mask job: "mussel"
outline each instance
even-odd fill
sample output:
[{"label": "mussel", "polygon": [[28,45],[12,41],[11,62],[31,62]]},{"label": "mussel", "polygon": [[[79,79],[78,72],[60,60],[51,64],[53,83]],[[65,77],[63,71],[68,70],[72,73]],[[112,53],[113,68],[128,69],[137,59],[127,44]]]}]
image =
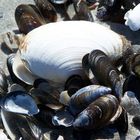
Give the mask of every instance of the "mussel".
[{"label": "mussel", "polygon": [[13,112],[19,114],[27,115],[31,116],[37,114],[39,111],[39,109],[38,109],[36,104],[32,97],[26,92],[24,91],[12,91],[14,92],[10,92],[6,95],[0,99],[0,105],[3,109],[4,110],[11,112]]},{"label": "mussel", "polygon": [[22,4],[18,6],[17,7],[15,11],[15,19],[18,26],[20,32],[26,34],[32,30],[46,23],[42,16],[38,14],[30,5]]},{"label": "mussel", "polygon": [[71,96],[72,95],[81,88],[82,88],[87,85],[91,83],[87,80],[83,80],[81,76],[77,75],[72,75],[74,76],[69,77],[65,84],[65,90],[67,90],[69,95]]},{"label": "mussel", "polygon": [[112,88],[113,92],[114,95],[119,98],[122,96],[122,88],[124,80],[122,79],[120,75],[121,75],[121,74],[118,69],[114,66],[113,65],[110,58],[102,51],[100,50],[93,50],[89,55],[89,63],[91,70],[101,85],[104,85]]},{"label": "mussel", "polygon": [[85,20],[93,22],[94,20],[90,10],[89,9],[87,5],[86,1],[80,0],[73,0],[73,2],[75,10],[78,20]]},{"label": "mussel", "polygon": [[[28,33],[26,37],[23,40],[19,47],[19,52],[16,54],[19,54],[18,58],[23,60],[19,64],[15,58],[13,66],[14,74],[27,83],[32,85],[35,79],[34,77],[37,76],[46,79],[50,82],[57,85],[57,87],[63,87],[66,81],[70,76],[75,75],[80,75],[83,79],[87,78],[82,68],[82,57],[86,54],[96,49],[100,49],[113,59],[117,59],[122,56],[123,51],[125,51],[127,47],[131,47],[126,39],[114,32],[99,24],[87,21],[61,21],[47,24],[35,29]],[[29,78],[29,75],[26,74],[31,74],[35,76]],[[17,68],[22,65],[22,70]],[[55,37],[55,42],[53,41]],[[24,72],[26,68],[26,73]]]},{"label": "mussel", "polygon": [[0,95],[2,96],[8,92],[8,81],[7,77],[5,73],[2,69],[1,67],[0,70]]},{"label": "mussel", "polygon": [[10,138],[10,139],[14,140],[25,139],[34,140],[35,138],[31,133],[31,131],[28,125],[27,121],[25,117],[14,113],[5,111],[6,110],[1,109],[1,116],[4,127],[6,131],[6,132]]},{"label": "mussel", "polygon": [[114,96],[110,94],[106,95],[105,95],[99,98],[93,102],[84,110],[78,115],[73,124],[73,127],[76,129],[82,130],[83,129],[98,129],[103,127],[108,124],[111,118],[116,114],[119,104],[118,99]]},{"label": "mussel", "polygon": [[55,111],[46,106],[42,104],[38,104],[38,106],[39,110],[40,110],[38,114],[34,115],[34,116],[37,120],[43,122],[41,123],[45,124],[45,126],[50,128],[54,128],[54,125],[52,123],[52,119],[55,114]]},{"label": "mussel", "polygon": [[90,104],[94,101],[100,97],[104,95],[109,94],[112,92],[111,88],[106,87],[98,85],[89,85],[91,86],[87,86],[83,88],[82,88],[79,90],[73,95],[72,96],[70,99],[69,103],[68,107],[69,105],[69,108],[73,115],[75,115],[79,113],[84,109]]},{"label": "mussel", "polygon": [[46,22],[53,22],[57,21],[57,14],[55,9],[53,5],[47,0],[34,0],[36,4],[36,5],[39,9],[43,16],[46,20]]},{"label": "mussel", "polygon": [[13,83],[16,83],[22,85],[23,87],[27,87],[27,84],[23,81],[20,80],[14,73],[12,67],[14,60],[14,58],[16,54],[14,53],[10,54],[7,58],[7,65],[8,71],[10,75],[9,75]]}]

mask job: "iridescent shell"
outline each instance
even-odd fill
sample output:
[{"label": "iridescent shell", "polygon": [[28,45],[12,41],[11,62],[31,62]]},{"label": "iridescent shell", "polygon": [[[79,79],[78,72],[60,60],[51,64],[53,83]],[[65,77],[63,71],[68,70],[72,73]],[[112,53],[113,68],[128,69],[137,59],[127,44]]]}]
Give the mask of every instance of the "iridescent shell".
[{"label": "iridescent shell", "polygon": [[98,85],[89,85],[91,86],[87,86],[83,88],[82,88],[79,90],[73,95],[72,96],[69,102],[69,108],[72,114],[75,115],[79,113],[84,109],[90,104],[97,99],[102,96],[107,94],[111,94],[112,90],[109,88],[104,86]]},{"label": "iridescent shell", "polygon": [[108,124],[110,120],[115,114],[117,111],[119,103],[117,99],[118,98],[114,98],[116,97],[110,94],[103,96],[99,98],[95,101],[90,104],[86,109],[81,112],[75,120],[73,124],[73,127],[76,129],[94,129],[101,128]]},{"label": "iridescent shell", "polygon": [[45,79],[58,85],[63,85],[70,76],[75,75],[79,75],[83,78],[85,78],[85,74],[82,68],[82,59],[84,55],[90,52],[95,49],[99,49],[106,53],[110,57],[113,59],[117,59],[122,56],[123,51],[127,50],[128,45],[128,41],[123,37],[109,29],[99,24],[86,21],[59,21],[61,22],[50,23],[39,27],[33,30],[27,34],[19,46],[20,58],[26,68],[26,73],[21,72],[21,68],[18,72],[18,67],[19,63],[16,63],[15,59],[13,66],[13,70],[16,76],[18,76],[21,80],[25,80],[25,82],[32,85],[35,78],[28,78],[30,81],[24,79],[27,73],[32,74]]}]

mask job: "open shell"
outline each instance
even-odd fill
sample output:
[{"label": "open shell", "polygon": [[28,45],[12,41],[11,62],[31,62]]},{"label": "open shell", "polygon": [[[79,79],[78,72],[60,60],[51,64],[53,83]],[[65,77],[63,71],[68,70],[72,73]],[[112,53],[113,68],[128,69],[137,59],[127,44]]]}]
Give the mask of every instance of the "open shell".
[{"label": "open shell", "polygon": [[[100,49],[113,59],[117,59],[117,58],[122,56],[122,53],[125,49],[127,40],[118,34],[103,26],[96,23],[85,21],[59,21],[61,22],[50,23],[39,27],[35,29],[28,33],[22,42],[19,47],[20,51],[20,58],[24,64],[26,68],[32,72],[32,74],[36,75],[39,77],[47,79],[47,80],[64,86],[64,84],[69,77],[73,75],[81,75],[84,79],[85,75],[82,66],[82,57],[86,54],[90,52],[95,49]],[[18,64],[17,67],[12,69],[16,75],[29,84],[33,84],[34,79],[29,81],[25,79],[26,73],[21,72],[17,72]],[[15,64],[13,64],[13,68],[14,67]]]}]

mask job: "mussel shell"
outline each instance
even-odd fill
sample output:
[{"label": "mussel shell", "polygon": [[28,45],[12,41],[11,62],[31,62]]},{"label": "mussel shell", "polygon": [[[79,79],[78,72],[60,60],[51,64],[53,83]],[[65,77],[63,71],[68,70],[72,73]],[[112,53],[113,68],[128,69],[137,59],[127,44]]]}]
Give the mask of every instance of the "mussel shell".
[{"label": "mussel shell", "polygon": [[114,122],[113,122],[115,126],[121,135],[122,134],[126,134],[128,130],[128,115],[126,110],[122,107],[122,110],[120,114],[115,120]]},{"label": "mussel shell", "polygon": [[44,24],[45,24],[45,22],[43,18],[35,11],[34,10],[30,5],[22,4],[18,6],[15,11],[15,19],[18,26],[20,32],[26,34],[32,30]]},{"label": "mussel shell", "polygon": [[85,80],[83,80],[81,76],[77,75],[72,75],[74,76],[69,77],[65,84],[65,90],[67,90],[70,96],[74,94],[76,91],[85,86],[86,86],[86,84]]},{"label": "mussel shell", "polygon": [[90,10],[89,9],[86,2],[84,1],[79,1],[75,0],[73,1],[75,10],[78,18],[78,20],[85,20],[93,22],[94,20]]},{"label": "mussel shell", "polygon": [[45,124],[45,126],[49,127],[50,128],[54,128],[54,125],[52,123],[52,119],[55,114],[55,111],[46,106],[42,104],[38,104],[38,106],[39,110],[40,110],[38,114],[34,115],[35,118],[39,121],[40,121]]},{"label": "mussel shell", "polygon": [[119,103],[116,97],[110,94],[103,96],[99,98],[93,102],[84,110],[78,115],[73,124],[73,127],[76,129],[96,129],[101,128],[108,124],[110,120],[115,114],[118,108],[119,104]]},{"label": "mussel shell", "polygon": [[79,90],[73,95],[72,96],[69,102],[69,108],[72,113],[73,114],[75,115],[79,113],[84,109],[91,103],[100,97],[107,94],[109,94],[113,91],[110,88],[98,85],[89,85],[91,86],[87,86],[83,88],[82,88]]},{"label": "mussel shell", "polygon": [[16,54],[14,53],[10,54],[7,58],[7,67],[10,75],[9,75],[13,83],[16,83],[21,85],[25,87],[27,86],[27,84],[20,80],[14,73],[12,68],[14,60]]},{"label": "mussel shell", "polygon": [[17,114],[5,111],[2,108],[1,112],[1,116],[3,124],[7,134],[8,134],[8,135],[12,140],[27,139],[33,140],[35,139],[32,135],[30,129],[28,125],[25,117],[23,116],[17,115]]},{"label": "mussel shell", "polygon": [[7,93],[8,89],[8,81],[7,77],[5,73],[2,69],[1,67],[0,69],[0,94],[2,94]]},{"label": "mussel shell", "polygon": [[36,5],[39,9],[43,16],[46,20],[46,22],[55,22],[57,19],[57,15],[55,7],[47,0],[35,0]]},{"label": "mussel shell", "polygon": [[120,73],[118,69],[112,65],[111,59],[102,51],[100,50],[93,50],[89,55],[89,64],[91,69],[93,73],[96,77],[96,78],[102,86],[103,85],[104,85],[112,88],[113,92],[114,95],[118,97],[122,96],[122,89],[121,91],[123,83],[123,82],[121,78],[120,77]]},{"label": "mussel shell", "polygon": [[63,103],[62,105],[59,101],[59,98],[57,98],[57,99],[53,97],[53,93],[51,94],[48,93],[40,90],[38,89],[32,89],[30,92],[31,95],[35,100],[37,104],[44,104],[50,108],[55,110],[59,110],[59,109],[63,108]]},{"label": "mussel shell", "polygon": [[[64,84],[69,77],[73,75],[80,75],[83,79],[85,76],[82,67],[82,57],[94,49],[99,49],[107,53],[107,55],[112,57],[112,59],[118,59],[118,57],[122,56],[123,51],[126,49],[125,42],[123,45],[124,39],[119,35],[103,26],[96,23],[85,21],[59,21],[61,22],[56,22],[41,26],[31,31],[25,38],[27,38],[23,42],[19,47],[20,53],[20,58],[27,64],[25,65],[31,72],[31,73],[39,77],[46,79],[55,83],[59,86],[64,86]],[[26,74],[20,71],[17,74],[18,68],[15,68],[14,73],[23,80],[27,82],[25,78]],[[27,80],[32,84],[31,79]],[[97,30],[99,34],[95,34]],[[55,37],[55,42],[53,41]],[[38,48],[39,45],[39,50]]]},{"label": "mussel shell", "polygon": [[32,97],[26,92],[22,91],[13,91],[15,92],[11,92],[9,93],[1,99],[1,107],[5,110],[11,112],[27,115],[34,115],[38,113],[39,111],[39,109],[38,109],[36,104]]},{"label": "mussel shell", "polygon": [[62,110],[57,112],[56,113],[53,117],[52,119],[52,123],[56,126],[63,126],[68,127],[72,126],[73,122],[74,122],[74,118],[70,113],[70,112],[66,110]]}]

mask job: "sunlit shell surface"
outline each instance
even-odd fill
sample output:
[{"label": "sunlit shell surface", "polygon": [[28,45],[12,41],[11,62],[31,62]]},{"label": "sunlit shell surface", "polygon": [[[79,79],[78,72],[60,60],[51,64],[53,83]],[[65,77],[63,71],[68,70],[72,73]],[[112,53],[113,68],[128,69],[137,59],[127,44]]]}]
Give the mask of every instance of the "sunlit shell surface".
[{"label": "sunlit shell surface", "polygon": [[50,23],[39,27],[29,32],[19,47],[21,55],[21,58],[26,66],[33,74],[51,81],[55,81],[57,83],[64,84],[65,82],[71,75],[78,74],[84,77],[84,73],[82,69],[82,59],[85,54],[90,52],[95,49],[99,49],[115,59],[122,55],[122,51],[124,50],[125,42],[126,40],[116,33],[103,26],[96,23],[85,21],[59,21],[61,22]]},{"label": "sunlit shell surface", "polygon": [[140,8],[140,4],[138,4],[133,10],[131,9],[127,12],[126,13],[124,17],[125,21],[126,19],[125,25],[129,26],[131,30],[136,31],[140,29],[140,21],[139,23],[140,19],[140,12],[139,14]]}]

